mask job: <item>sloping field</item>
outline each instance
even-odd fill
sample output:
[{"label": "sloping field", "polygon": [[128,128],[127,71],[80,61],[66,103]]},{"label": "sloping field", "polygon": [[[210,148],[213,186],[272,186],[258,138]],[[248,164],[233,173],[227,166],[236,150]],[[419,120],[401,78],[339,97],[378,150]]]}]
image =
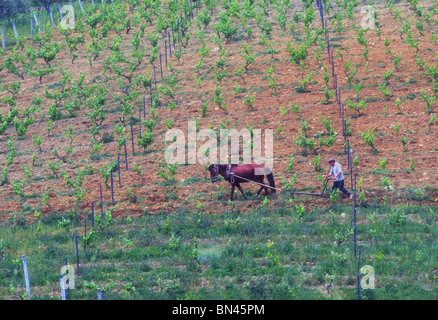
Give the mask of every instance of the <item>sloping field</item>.
[{"label": "sloping field", "polygon": [[[114,232],[120,246],[130,240],[141,245],[140,226],[151,227],[151,240],[132,261],[148,257],[147,270],[151,283],[135,285],[147,287],[149,298],[208,297],[219,298],[211,292],[227,292],[223,298],[276,298],[274,290],[265,296],[256,289],[269,287],[271,279],[257,278],[273,270],[243,273],[239,276],[234,273],[205,275],[233,255],[249,260],[246,270],[267,265],[277,270],[279,282],[287,268],[294,276],[301,275],[300,287],[308,285],[310,291],[293,291],[295,281],[286,282],[281,298],[333,298],[324,276],[334,274],[332,266],[321,267],[319,257],[350,261],[335,273],[346,278],[335,283],[350,289],[348,296],[338,293],[337,298],[354,298],[355,256],[340,245],[351,245],[350,227],[353,201],[342,195],[322,198],[306,196],[290,198],[290,191],[321,192],[323,174],[329,170],[327,159],[334,158],[343,165],[347,190],[355,189],[351,172],[356,175],[357,200],[361,237],[369,262],[395,262],[390,257],[395,248],[382,249],[386,241],[401,241],[399,261],[425,262],[433,247],[426,249],[436,235],[436,203],[438,195],[436,108],[438,93],[438,34],[438,5],[436,1],[385,3],[376,0],[371,21],[356,1],[327,1],[322,4],[326,25],[323,30],[317,1],[200,1],[128,1],[102,5],[83,2],[86,19],[75,2],[76,27],[67,31],[60,26],[60,17],[54,16],[57,27],[52,29],[46,12],[41,12],[41,33],[32,37],[23,36],[26,26],[19,26],[19,41],[10,41],[1,56],[0,151],[0,218],[5,226],[17,226],[17,234],[4,234],[6,252],[11,256],[36,252],[36,242],[28,242],[27,250],[11,244],[25,233],[29,238],[42,220],[43,233],[57,254],[74,251],[72,236],[85,236],[83,223],[101,215],[121,222],[105,227],[98,239],[89,240],[91,248],[80,257],[89,263],[99,260],[103,269],[105,258],[99,250],[114,254],[116,246],[107,251],[102,248]],[[253,184],[242,185],[250,198],[245,201],[238,192],[235,202],[229,202],[229,184],[222,180],[212,185],[206,163],[170,165],[164,155],[171,142],[165,135],[172,129],[180,129],[189,143],[188,127],[194,124],[198,130],[273,130],[273,172],[279,193],[264,200],[254,195],[259,187]],[[177,295],[172,283],[156,283],[161,278],[154,264],[175,269],[189,265],[187,272],[198,280],[179,282]],[[310,240],[314,249],[327,245],[321,252],[307,253],[298,259],[298,249],[282,248],[293,243]],[[213,243],[201,245],[206,261],[192,259],[193,237]],[[214,291],[210,285],[215,276],[230,277],[231,284],[242,283],[242,297],[223,278]],[[242,237],[248,237],[251,254],[230,253]],[[163,263],[148,245],[164,246],[171,262]],[[120,296],[125,299],[134,290],[124,287],[128,280],[116,280]],[[419,280],[418,290],[434,290],[433,280]],[[259,241],[265,242],[264,253],[259,257],[251,249]],[[272,235],[281,248],[276,254],[269,250]],[[171,214],[178,227],[161,228]],[[121,257],[134,248],[132,243],[117,250]],[[409,251],[405,243],[418,240],[418,251]],[[396,277],[411,279],[411,265]],[[349,170],[346,140],[350,145],[353,170]],[[383,235],[395,225],[400,237]],[[259,231],[252,214],[266,222]],[[282,228],[283,223],[295,230],[296,239]],[[43,276],[41,296],[48,297],[48,289]],[[201,138],[196,146],[197,155],[204,155]],[[169,244],[169,237],[179,237],[182,244]],[[384,266],[385,280],[395,271]],[[58,248],[53,236],[64,238]],[[422,277],[435,268],[426,265]],[[184,254],[171,255],[182,245]],[[379,228],[370,226],[378,216]],[[385,299],[386,291],[372,297]],[[81,279],[89,284],[95,275]],[[254,257],[266,259],[262,262],[251,262]],[[241,158],[245,153],[245,141],[241,147]],[[205,231],[218,225],[219,231]],[[203,296],[200,287],[211,293]],[[395,293],[390,298],[403,298]],[[311,274],[317,269],[319,278]],[[127,218],[136,220],[125,224]]]}]

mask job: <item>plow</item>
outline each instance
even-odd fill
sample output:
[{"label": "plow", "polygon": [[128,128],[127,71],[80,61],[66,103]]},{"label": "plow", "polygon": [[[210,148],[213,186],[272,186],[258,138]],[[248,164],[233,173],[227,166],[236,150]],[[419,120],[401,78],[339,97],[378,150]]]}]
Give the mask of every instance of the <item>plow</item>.
[{"label": "plow", "polygon": [[307,195],[319,197],[325,197],[329,196],[329,193],[324,193],[327,187],[328,181],[331,179],[326,179],[324,183],[323,188],[321,192],[321,193],[300,192],[298,192],[294,191],[297,189],[293,189],[290,193],[292,197],[292,198],[296,195]]},{"label": "plow", "polygon": [[[328,197],[330,193],[324,193],[327,188],[328,181],[331,179],[327,178],[326,177],[323,187],[322,191],[319,193],[304,192],[300,192],[294,191],[297,189],[292,189],[292,191],[288,191],[292,197],[293,199],[295,195],[306,195],[320,197]],[[233,176],[261,186],[276,190],[277,191],[284,191],[277,188],[248,179],[245,178],[238,175],[233,174]]]}]

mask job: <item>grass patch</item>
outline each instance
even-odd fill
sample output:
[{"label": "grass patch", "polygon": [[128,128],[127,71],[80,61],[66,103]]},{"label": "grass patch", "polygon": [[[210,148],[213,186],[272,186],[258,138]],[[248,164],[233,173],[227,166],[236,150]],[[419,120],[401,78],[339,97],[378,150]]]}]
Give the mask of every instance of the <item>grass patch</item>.
[{"label": "grass patch", "polygon": [[[328,209],[306,210],[304,217],[299,215],[286,199],[281,208],[261,205],[249,213],[241,214],[238,209],[224,214],[206,214],[202,208],[180,211],[170,215],[164,214],[120,219],[102,230],[97,228],[85,251],[83,245],[83,222],[80,213],[42,216],[40,225],[26,220],[24,216],[17,216],[0,227],[0,296],[4,299],[19,299],[25,292],[20,256],[26,253],[32,286],[40,287],[32,299],[48,299],[55,283],[59,281],[59,270],[66,258],[72,263],[76,262],[74,237],[78,233],[80,269],[81,274],[72,293],[71,299],[95,299],[97,286],[103,289],[105,299],[175,299],[179,297],[246,299],[356,299],[355,287],[357,268],[351,234],[351,205],[335,205]],[[362,290],[363,299],[403,299],[408,298],[437,299],[438,293],[437,286],[433,277],[438,250],[435,239],[438,234],[436,208],[411,205],[402,205],[395,207],[360,208],[357,213],[358,223],[358,242],[362,251],[361,261],[373,267],[377,276],[376,287],[373,291]],[[334,279],[330,290],[323,293],[317,288],[328,286],[329,279]],[[68,231],[60,223],[68,218],[71,219]]]}]

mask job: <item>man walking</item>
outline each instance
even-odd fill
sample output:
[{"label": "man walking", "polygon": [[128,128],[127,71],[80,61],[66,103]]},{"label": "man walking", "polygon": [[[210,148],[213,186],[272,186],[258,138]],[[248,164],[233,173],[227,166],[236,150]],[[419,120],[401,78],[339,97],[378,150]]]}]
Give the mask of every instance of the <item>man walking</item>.
[{"label": "man walking", "polygon": [[338,163],[332,158],[328,161],[331,166],[329,173],[324,177],[328,178],[332,176],[334,181],[332,189],[332,191],[336,189],[337,188],[345,194],[349,196],[351,200],[353,196],[354,195],[344,188],[344,178],[341,165]]}]

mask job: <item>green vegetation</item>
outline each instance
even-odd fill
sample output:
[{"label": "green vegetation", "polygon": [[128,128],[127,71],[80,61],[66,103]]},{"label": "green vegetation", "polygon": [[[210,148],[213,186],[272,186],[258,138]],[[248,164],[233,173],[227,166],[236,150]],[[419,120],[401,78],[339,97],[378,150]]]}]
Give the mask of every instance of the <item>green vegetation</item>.
[{"label": "green vegetation", "polygon": [[[18,262],[23,254],[27,257],[33,299],[59,299],[59,272],[66,259],[75,267],[75,289],[70,289],[71,299],[95,299],[99,287],[105,299],[356,299],[356,280],[357,268],[352,239],[351,206],[333,204],[331,209],[307,209],[301,204],[289,203],[274,208],[267,201],[252,212],[244,214],[233,206],[233,210],[223,214],[204,212],[201,204],[191,210],[133,218],[128,217],[113,221],[110,212],[105,213],[104,225],[100,220],[100,215],[95,217],[95,229],[87,231],[86,252],[79,245],[79,274],[76,265],[74,236],[83,234],[83,219],[79,218],[81,212],[72,212],[68,214],[37,216],[38,220],[31,223],[26,215],[16,215],[0,228],[0,298],[5,299],[19,299],[25,292],[22,264]],[[376,276],[375,289],[361,289],[362,299],[437,299],[438,293],[436,268],[437,252],[437,213],[433,207],[420,207],[412,205],[400,205],[392,208],[382,206],[358,209],[358,244],[362,251],[361,266],[368,265],[373,266]]]},{"label": "green vegetation", "polygon": [[[107,299],[356,299],[357,261],[353,243],[352,203],[337,189],[321,200],[312,198],[289,199],[279,192],[273,197],[256,198],[253,189],[247,188],[248,202],[228,201],[227,186],[221,176],[213,187],[207,176],[208,164],[193,166],[166,163],[164,157],[165,133],[184,129],[188,121],[194,121],[196,132],[208,127],[218,134],[221,129],[248,128],[252,137],[258,129],[275,128],[275,178],[285,190],[311,191],[323,184],[328,159],[337,153],[347,178],[352,177],[346,169],[346,137],[353,152],[352,166],[357,177],[357,243],[362,255],[361,266],[372,265],[376,274],[376,290],[362,290],[362,299],[437,299],[437,211],[433,205],[437,195],[436,149],[432,148],[438,97],[437,46],[438,0],[419,6],[419,1],[409,0],[407,6],[399,6],[393,1],[375,4],[375,31],[357,26],[360,1],[322,1],[328,29],[322,30],[314,0],[298,4],[287,0],[171,1],[133,0],[82,1],[84,11],[72,0],[76,15],[75,28],[59,28],[60,17],[56,0],[33,0],[33,6],[42,6],[47,10],[27,9],[23,1],[0,0],[0,15],[5,31],[5,48],[0,50],[0,154],[0,183],[2,199],[0,234],[0,299],[26,299],[20,257],[27,256],[34,299],[59,299],[59,273],[66,259],[76,268],[75,239],[78,235],[80,265],[71,299],[95,299],[99,287]],[[382,41],[380,13],[393,17],[396,30],[383,29],[384,34],[396,34]],[[346,107],[341,115],[346,124],[339,122],[336,104]],[[95,212],[92,230],[89,204],[93,200]],[[120,185],[110,179],[118,172]],[[47,12],[54,8],[53,25]],[[421,181],[421,186],[409,187],[410,182]],[[198,150],[205,156],[210,152],[202,147]],[[103,198],[99,198],[99,186],[103,186]],[[197,16],[191,17],[192,4]]]}]

